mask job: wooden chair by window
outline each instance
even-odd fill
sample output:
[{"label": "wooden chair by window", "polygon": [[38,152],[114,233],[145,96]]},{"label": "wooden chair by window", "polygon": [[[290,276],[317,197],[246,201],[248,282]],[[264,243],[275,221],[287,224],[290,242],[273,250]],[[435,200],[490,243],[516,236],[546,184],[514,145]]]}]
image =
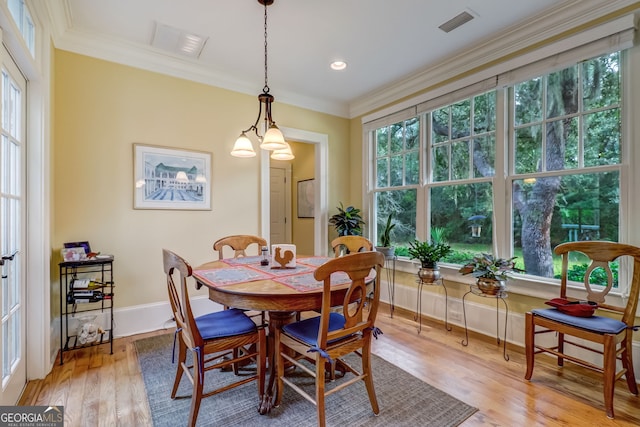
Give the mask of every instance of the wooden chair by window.
[{"label": "wooden chair by window", "polygon": [[[549,353],[556,356],[558,365],[562,366],[565,359],[580,365],[603,373],[604,385],[604,404],[607,416],[612,419],[614,415],[613,401],[615,382],[624,375],[630,392],[638,396],[638,389],[633,371],[632,349],[633,323],[635,319],[640,289],[640,248],[620,243],[597,241],[582,241],[560,244],[555,249],[555,253],[562,256],[562,271],[560,293],[560,298],[572,300],[567,295],[569,257],[580,256],[580,253],[587,257],[590,263],[585,273],[584,284],[586,291],[586,300],[597,303],[598,309],[609,312],[612,316],[604,316],[580,317],[562,312],[557,308],[535,309],[525,315],[525,350],[527,365],[525,379],[530,380],[533,372],[535,355],[542,352]],[[629,262],[629,268],[633,263],[633,269],[626,306],[618,306],[605,303],[605,298],[612,288],[613,278],[609,263],[618,259],[622,262]],[[565,348],[568,344],[603,355],[603,367],[565,352]],[[536,343],[536,335],[550,332],[557,333],[557,343],[551,348]],[[597,287],[589,282],[594,271],[602,270],[606,272],[607,282],[604,288]],[[598,344],[598,348],[573,341],[565,336],[569,336]],[[617,360],[619,360],[621,369],[617,371]]]},{"label": "wooden chair by window", "polygon": [[[278,390],[276,405],[281,402],[284,383],[289,386],[317,406],[318,426],[325,426],[325,397],[345,387],[361,380],[365,383],[372,409],[376,415],[380,412],[374,388],[371,367],[371,336],[377,337],[379,330],[375,327],[380,295],[380,270],[384,263],[384,256],[378,252],[363,252],[343,256],[326,262],[314,272],[315,279],[323,282],[322,306],[321,315],[289,324],[276,331],[275,338]],[[341,313],[331,312],[331,272],[347,272],[351,281],[349,288],[345,295]],[[291,383],[285,376],[285,359],[315,377],[315,396],[311,396]],[[326,361],[333,367],[337,362],[355,376],[341,385],[327,390],[325,388]],[[366,278],[373,270],[375,270],[374,294],[367,313],[363,312],[367,289]],[[352,352],[360,356],[362,361],[361,372],[339,359]],[[299,363],[302,358],[313,358],[315,365],[315,373]],[[293,357],[290,349],[295,352]],[[353,308],[352,302],[357,302]]]},{"label": "wooden chair by window", "polygon": [[361,236],[356,236],[350,235],[348,236],[341,236],[334,239],[331,243],[334,253],[336,257],[346,254],[364,251],[373,251],[373,243],[366,238]]},{"label": "wooden chair by window", "polygon": [[[267,242],[265,239],[258,236],[250,235],[231,235],[219,239],[213,244],[213,249],[218,252],[219,260],[225,259],[224,253],[226,248],[234,251],[233,258],[245,257],[248,256],[246,252],[251,245],[257,245],[256,253],[254,256],[260,255],[262,246],[267,246]],[[255,317],[259,316],[261,324],[264,324],[266,316],[264,312],[251,311],[246,313],[251,317]],[[253,246],[250,251],[253,252]]]},{"label": "wooden chair by window", "polygon": [[[247,383],[257,379],[258,395],[262,396],[264,389],[266,354],[266,338],[264,328],[258,328],[255,323],[240,310],[232,309],[211,313],[194,318],[190,304],[186,279],[192,275],[192,268],[184,259],[169,250],[163,249],[163,262],[170,302],[176,322],[176,331],[179,350],[178,357],[178,365],[171,396],[174,400],[183,372],[193,385],[193,390],[188,425],[195,426],[198,415],[201,399]],[[257,367],[256,375],[246,376],[234,383],[214,389],[203,395],[203,384],[206,371],[250,361],[249,359],[255,360]],[[187,365],[186,360],[187,350],[192,352],[193,365]],[[230,359],[227,356],[235,349],[238,356]],[[174,272],[180,275],[174,280]],[[249,348],[256,348],[252,352]]]}]

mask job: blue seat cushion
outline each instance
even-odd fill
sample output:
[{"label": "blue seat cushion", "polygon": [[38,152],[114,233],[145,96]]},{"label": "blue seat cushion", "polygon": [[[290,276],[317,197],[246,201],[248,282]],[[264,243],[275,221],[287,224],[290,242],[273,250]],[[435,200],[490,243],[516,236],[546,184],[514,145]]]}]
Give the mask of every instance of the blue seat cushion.
[{"label": "blue seat cushion", "polygon": [[230,309],[221,311],[210,313],[197,317],[195,320],[197,326],[203,339],[207,340],[211,339],[227,337],[255,332],[257,328],[256,324],[242,311],[237,309]]},{"label": "blue seat cushion", "polygon": [[569,315],[561,312],[555,308],[551,308],[549,309],[536,309],[532,310],[532,314],[569,325],[587,330],[603,334],[618,334],[628,326],[621,321],[614,319],[600,316],[580,317]]},{"label": "blue seat cushion", "polygon": [[[301,321],[288,324],[282,327],[283,332],[292,337],[311,346],[317,346],[317,340],[321,316],[317,316],[312,318],[306,319]],[[335,331],[343,328],[345,324],[345,318],[342,314],[331,312],[329,319],[329,332]],[[327,344],[331,344],[340,340],[329,340]]]}]

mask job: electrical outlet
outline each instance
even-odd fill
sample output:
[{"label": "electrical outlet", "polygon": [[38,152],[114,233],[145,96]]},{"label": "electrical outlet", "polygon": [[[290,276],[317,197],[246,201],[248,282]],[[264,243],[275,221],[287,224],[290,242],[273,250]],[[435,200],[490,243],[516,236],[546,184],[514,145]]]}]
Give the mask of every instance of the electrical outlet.
[{"label": "electrical outlet", "polygon": [[458,311],[451,311],[449,314],[449,316],[451,320],[455,320],[460,321],[461,319],[461,313]]}]

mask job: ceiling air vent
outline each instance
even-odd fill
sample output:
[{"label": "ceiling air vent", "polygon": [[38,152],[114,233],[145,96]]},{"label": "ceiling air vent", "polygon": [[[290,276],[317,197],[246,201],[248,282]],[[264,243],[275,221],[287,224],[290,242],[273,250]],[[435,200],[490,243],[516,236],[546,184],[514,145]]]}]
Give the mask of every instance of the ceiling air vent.
[{"label": "ceiling air vent", "polygon": [[156,48],[178,54],[194,58],[198,58],[208,38],[195,34],[189,33],[183,30],[179,29],[160,23],[156,23],[156,27],[151,45]]},{"label": "ceiling air vent", "polygon": [[448,21],[439,26],[440,29],[445,32],[448,33],[466,23],[473,19],[475,17],[466,11],[464,11]]}]

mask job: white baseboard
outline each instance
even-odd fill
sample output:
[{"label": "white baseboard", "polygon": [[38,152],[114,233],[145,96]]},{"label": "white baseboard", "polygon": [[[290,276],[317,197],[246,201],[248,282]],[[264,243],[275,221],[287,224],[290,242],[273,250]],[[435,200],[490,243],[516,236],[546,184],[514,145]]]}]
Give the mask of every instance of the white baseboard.
[{"label": "white baseboard", "polygon": [[[122,308],[114,308],[114,323],[113,334],[114,338],[122,337],[164,329],[170,329],[175,327],[169,302],[147,304]],[[196,316],[215,311],[222,310],[222,306],[209,300],[207,296],[199,296],[191,299],[192,310]],[[65,332],[61,326],[61,320],[59,316],[52,323],[50,330],[50,339],[52,352],[50,356],[51,364],[55,363],[60,345],[60,334]],[[94,322],[108,330],[108,311],[98,312],[81,313],[76,316],[68,315],[69,331],[77,327],[78,318],[86,316],[96,316]],[[63,317],[63,327],[65,321]]]},{"label": "white baseboard", "polygon": [[[174,327],[170,305],[164,302],[114,309],[114,338],[122,337]],[[493,337],[498,333],[501,340],[504,339],[504,331],[505,313],[504,306],[500,301],[498,315],[498,331],[496,331],[496,310],[495,306],[481,304],[468,296],[464,303],[468,330]],[[445,293],[422,292],[422,316],[445,321]],[[524,314],[508,311],[506,339],[509,343],[524,347]],[[417,288],[396,284],[394,295],[394,305],[411,312],[416,312]],[[449,324],[464,328],[464,318],[461,298],[448,297],[448,306],[447,319]],[[210,312],[222,310],[222,306],[209,300],[207,296],[198,296],[191,300],[193,312],[197,316]],[[53,363],[60,345],[60,319],[58,318],[52,325],[51,347],[53,351],[51,357]],[[634,341],[633,348],[634,371],[640,373],[640,343]],[[583,350],[577,350],[575,354],[601,366],[601,358]],[[389,293],[385,282],[381,289],[381,300],[389,304]],[[101,316],[97,321],[108,322],[108,318]],[[74,327],[70,321],[69,329]]]}]

